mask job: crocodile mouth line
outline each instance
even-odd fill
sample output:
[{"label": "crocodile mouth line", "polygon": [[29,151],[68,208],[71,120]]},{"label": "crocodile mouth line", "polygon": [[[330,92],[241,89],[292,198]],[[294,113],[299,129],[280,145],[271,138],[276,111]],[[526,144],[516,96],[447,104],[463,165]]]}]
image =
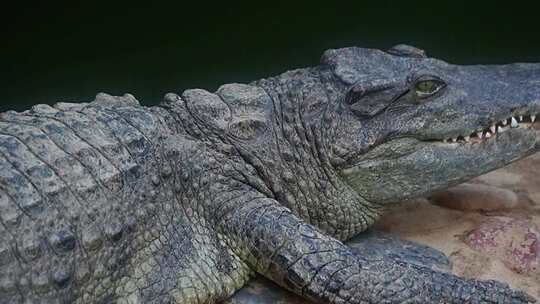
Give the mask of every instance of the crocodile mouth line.
[{"label": "crocodile mouth line", "polygon": [[505,132],[511,129],[518,129],[516,128],[529,129],[538,128],[539,122],[540,120],[537,120],[537,114],[531,114],[527,115],[523,115],[511,116],[508,118],[500,121],[486,128],[477,130],[472,132],[468,135],[461,135],[454,137],[447,138],[442,140],[443,143],[467,143],[471,144],[483,142],[497,137],[497,135]]}]

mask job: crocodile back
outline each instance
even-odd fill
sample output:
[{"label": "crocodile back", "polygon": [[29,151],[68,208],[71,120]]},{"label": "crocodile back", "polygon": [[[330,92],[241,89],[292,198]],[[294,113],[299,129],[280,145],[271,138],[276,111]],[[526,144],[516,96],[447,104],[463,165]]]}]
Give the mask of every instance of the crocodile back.
[{"label": "crocodile back", "polygon": [[129,93],[120,98],[99,93],[94,102],[83,104],[59,103],[53,106],[38,105],[27,111],[20,113],[9,111],[0,115],[0,303],[15,303],[27,301],[35,303],[73,302],[79,293],[92,298],[78,300],[94,302],[106,294],[106,290],[115,284],[115,278],[122,278],[123,264],[128,262],[136,246],[132,232],[141,228],[140,220],[144,212],[140,205],[145,203],[152,194],[152,164],[160,132],[165,132],[158,110],[142,107]]}]

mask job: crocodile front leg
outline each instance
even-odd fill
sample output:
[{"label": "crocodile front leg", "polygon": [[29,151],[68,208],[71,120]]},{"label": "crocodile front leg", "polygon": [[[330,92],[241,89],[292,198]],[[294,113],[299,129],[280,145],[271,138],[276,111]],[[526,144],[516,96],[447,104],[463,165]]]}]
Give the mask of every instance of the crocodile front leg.
[{"label": "crocodile front leg", "polygon": [[354,253],[343,243],[322,233],[313,226],[306,223],[277,202],[271,199],[262,198],[250,201],[226,216],[221,228],[238,241],[244,249],[238,249],[240,254],[253,269],[282,286],[306,298],[323,303],[527,303],[535,301],[523,292],[511,290],[508,286],[492,281],[465,280],[450,274],[432,271],[430,269],[385,258],[369,258]]}]

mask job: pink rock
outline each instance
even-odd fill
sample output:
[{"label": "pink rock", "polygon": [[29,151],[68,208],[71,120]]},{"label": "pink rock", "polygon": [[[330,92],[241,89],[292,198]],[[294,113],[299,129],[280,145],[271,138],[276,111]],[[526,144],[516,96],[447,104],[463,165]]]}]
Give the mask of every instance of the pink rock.
[{"label": "pink rock", "polygon": [[475,250],[482,252],[499,259],[509,268],[518,273],[524,273],[529,274],[536,273],[540,273],[540,232],[537,226],[531,221],[524,219],[515,219],[507,217],[494,217],[489,219],[470,232],[465,237],[465,243]]}]

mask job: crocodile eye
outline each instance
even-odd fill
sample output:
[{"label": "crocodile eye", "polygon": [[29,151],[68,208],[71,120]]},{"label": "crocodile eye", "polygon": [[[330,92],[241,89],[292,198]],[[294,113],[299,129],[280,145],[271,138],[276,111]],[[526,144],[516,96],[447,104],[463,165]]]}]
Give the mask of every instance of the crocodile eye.
[{"label": "crocodile eye", "polygon": [[446,86],[446,84],[441,80],[437,78],[431,77],[424,77],[419,79],[418,79],[415,84],[415,90],[418,97],[422,98],[430,96],[438,92]]}]

